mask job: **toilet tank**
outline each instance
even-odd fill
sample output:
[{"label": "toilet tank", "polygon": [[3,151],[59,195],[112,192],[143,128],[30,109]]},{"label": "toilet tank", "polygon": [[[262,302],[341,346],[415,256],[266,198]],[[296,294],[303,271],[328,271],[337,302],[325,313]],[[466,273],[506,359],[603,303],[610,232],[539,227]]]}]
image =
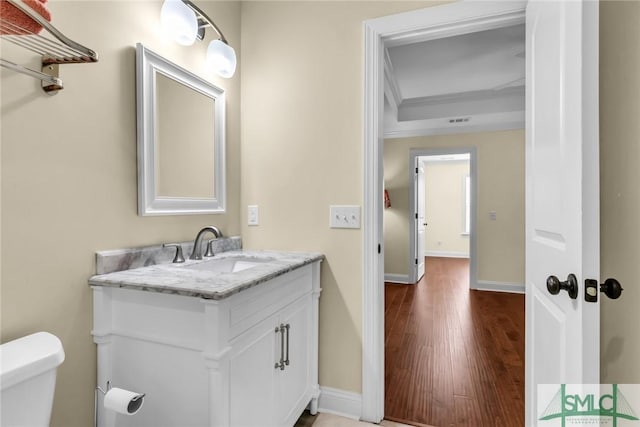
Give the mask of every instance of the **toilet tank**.
[{"label": "toilet tank", "polygon": [[65,356],[62,344],[56,336],[46,332],[38,332],[0,345],[0,426],[5,427],[21,426],[38,427],[49,426],[56,378],[56,369],[64,360]]}]

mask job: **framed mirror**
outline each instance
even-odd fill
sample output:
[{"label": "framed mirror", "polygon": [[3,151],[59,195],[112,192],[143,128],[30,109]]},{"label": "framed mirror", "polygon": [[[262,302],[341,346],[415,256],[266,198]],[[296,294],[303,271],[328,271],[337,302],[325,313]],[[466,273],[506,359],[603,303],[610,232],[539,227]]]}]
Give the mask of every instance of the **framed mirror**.
[{"label": "framed mirror", "polygon": [[137,127],[138,172],[138,213],[143,216],[157,215],[212,214],[225,212],[225,95],[223,90],[157,54],[138,43],[136,47]]}]

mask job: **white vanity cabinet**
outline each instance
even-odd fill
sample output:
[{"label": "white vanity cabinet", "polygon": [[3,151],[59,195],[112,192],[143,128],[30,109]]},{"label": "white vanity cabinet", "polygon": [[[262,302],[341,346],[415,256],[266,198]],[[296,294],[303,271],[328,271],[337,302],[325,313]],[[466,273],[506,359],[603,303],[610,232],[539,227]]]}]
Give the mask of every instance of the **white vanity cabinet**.
[{"label": "white vanity cabinet", "polygon": [[268,425],[289,426],[294,425],[300,414],[300,407],[305,407],[309,403],[305,391],[313,376],[311,352],[312,348],[309,338],[314,333],[312,325],[311,312],[308,308],[312,303],[311,295],[306,295],[285,307],[278,313],[263,321],[238,337],[233,343],[229,358],[230,381],[230,426],[261,426],[265,421],[265,414],[270,414],[266,419],[274,420]]},{"label": "white vanity cabinet", "polygon": [[312,412],[316,412],[319,393],[318,378],[318,306],[320,291],[320,260],[309,264],[219,300],[108,286],[92,286],[94,293],[94,340],[98,346],[98,384],[104,387],[109,380],[113,386],[146,393],[142,409],[134,416],[116,414],[99,405],[98,424],[102,427],[173,427],[246,427],[293,426],[304,409],[310,404]]}]

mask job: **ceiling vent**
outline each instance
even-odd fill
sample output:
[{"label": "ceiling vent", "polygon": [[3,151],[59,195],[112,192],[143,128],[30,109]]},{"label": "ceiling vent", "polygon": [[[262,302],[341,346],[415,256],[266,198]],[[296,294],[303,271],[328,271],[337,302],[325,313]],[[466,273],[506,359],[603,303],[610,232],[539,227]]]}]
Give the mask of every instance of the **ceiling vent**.
[{"label": "ceiling vent", "polygon": [[453,124],[469,122],[471,119],[471,117],[461,117],[457,118],[451,118],[449,119],[449,123]]}]

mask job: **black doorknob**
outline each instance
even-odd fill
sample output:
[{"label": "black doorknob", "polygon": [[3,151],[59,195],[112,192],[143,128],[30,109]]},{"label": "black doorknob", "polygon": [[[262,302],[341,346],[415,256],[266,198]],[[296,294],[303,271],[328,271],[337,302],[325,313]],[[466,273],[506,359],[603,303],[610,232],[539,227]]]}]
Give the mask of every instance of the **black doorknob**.
[{"label": "black doorknob", "polygon": [[622,286],[616,279],[612,278],[607,278],[604,283],[600,285],[600,291],[602,292],[611,299],[616,299],[620,297],[623,290]]},{"label": "black doorknob", "polygon": [[546,282],[548,291],[553,295],[557,295],[561,290],[566,290],[568,293],[571,299],[576,299],[578,294],[578,284],[576,276],[573,274],[569,274],[567,280],[563,282],[559,281],[557,277],[552,275],[548,277]]}]

